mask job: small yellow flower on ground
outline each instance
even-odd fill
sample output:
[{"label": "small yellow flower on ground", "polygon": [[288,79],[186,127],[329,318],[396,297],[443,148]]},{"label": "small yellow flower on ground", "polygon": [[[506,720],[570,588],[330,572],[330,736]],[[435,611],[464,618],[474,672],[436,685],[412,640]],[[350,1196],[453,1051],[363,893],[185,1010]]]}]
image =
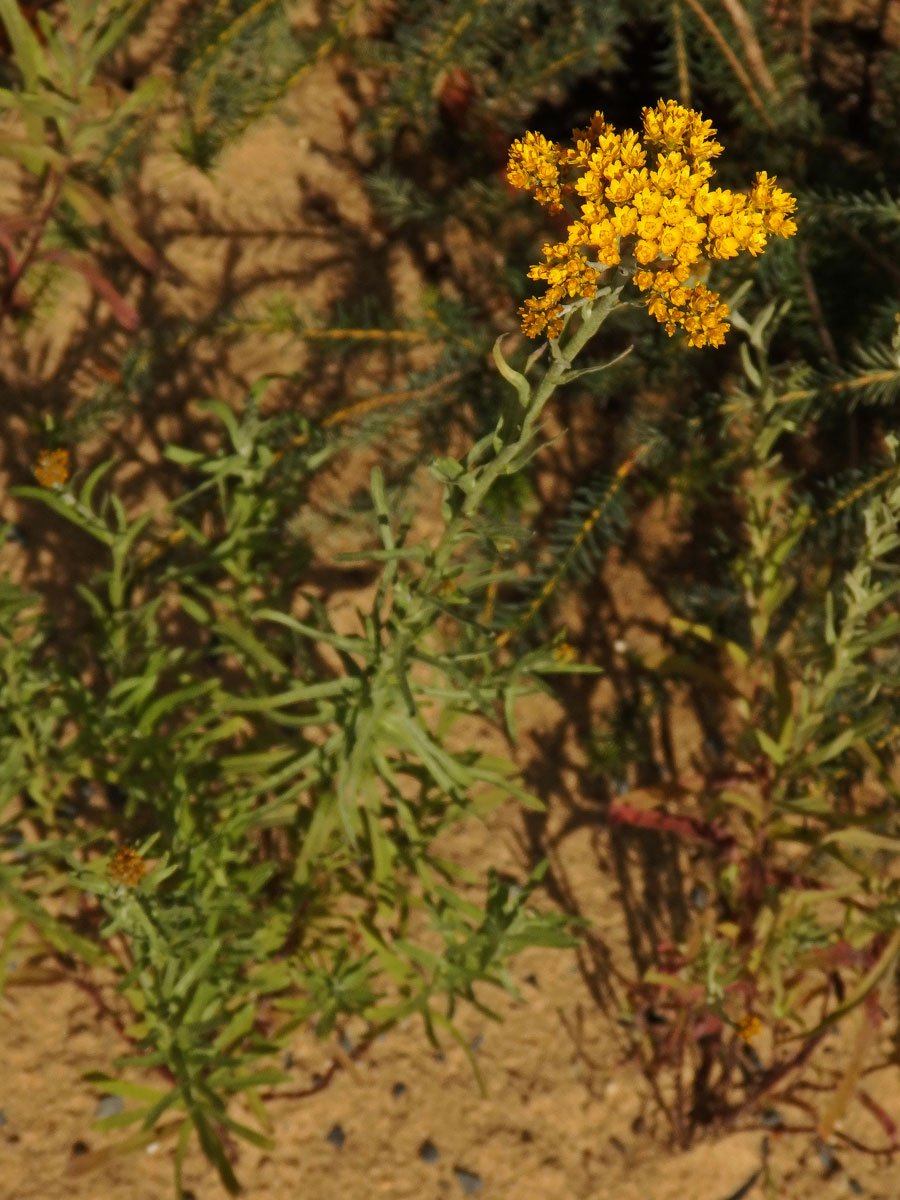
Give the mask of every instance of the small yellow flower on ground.
[{"label": "small yellow flower on ground", "polygon": [[129,847],[121,847],[114,854],[107,867],[107,875],[114,882],[120,883],[127,887],[137,887],[146,872],[146,864],[137,851]]},{"label": "small yellow flower on ground", "polygon": [[53,450],[42,450],[39,454],[34,470],[34,474],[39,483],[45,487],[62,487],[69,478],[69,451],[65,448]]},{"label": "small yellow flower on ground", "polygon": [[761,1031],[761,1024],[760,1020],[757,1016],[750,1014],[744,1014],[741,1018],[738,1024],[738,1032],[740,1037],[748,1045],[758,1036]]}]

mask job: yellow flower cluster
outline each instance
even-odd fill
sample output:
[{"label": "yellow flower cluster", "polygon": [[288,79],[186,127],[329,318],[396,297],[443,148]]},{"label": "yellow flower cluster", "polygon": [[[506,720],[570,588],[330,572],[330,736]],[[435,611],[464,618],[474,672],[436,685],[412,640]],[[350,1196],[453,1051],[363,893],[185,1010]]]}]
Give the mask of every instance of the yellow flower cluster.
[{"label": "yellow flower cluster", "polygon": [[34,470],[34,474],[39,483],[45,487],[61,487],[66,483],[69,477],[69,451],[63,448],[51,451],[45,449],[40,452]]},{"label": "yellow flower cluster", "polygon": [[738,1032],[741,1039],[747,1045],[751,1044],[760,1034],[762,1027],[760,1019],[756,1015],[747,1013],[743,1015],[738,1023]]},{"label": "yellow flower cluster", "polygon": [[708,186],[714,171],[710,161],[723,151],[709,120],[671,100],[660,100],[655,108],[643,109],[644,142],[653,148],[653,162],[633,129],[617,133],[598,111],[587,129],[573,131],[574,148],[565,149],[532,132],[511,146],[507,176],[512,185],[531,191],[551,212],[563,211],[566,196],[580,196],[580,217],[569,224],[567,241],[542,247],[546,262],[532,267],[528,277],[548,283],[543,297],[529,299],[520,313],[527,336],[560,336],[567,300],[595,298],[603,271],[619,264],[631,272],[650,312],[672,335],[678,326],[686,330],[691,346],[721,345],[728,326],[726,304],[693,277],[707,260],[732,258],[745,249],[754,257],[763,251],[770,235],[789,237],[796,233],[795,198],[776,186],[776,180],[759,171],[747,195]]}]

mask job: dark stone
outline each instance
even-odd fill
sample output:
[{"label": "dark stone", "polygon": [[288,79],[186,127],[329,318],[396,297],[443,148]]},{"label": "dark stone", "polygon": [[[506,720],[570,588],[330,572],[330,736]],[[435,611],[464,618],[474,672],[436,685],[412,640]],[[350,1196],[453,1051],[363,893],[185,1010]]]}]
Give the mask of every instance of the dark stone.
[{"label": "dark stone", "polygon": [[124,1110],[124,1100],[119,1096],[106,1094],[100,1098],[95,1114],[95,1120],[102,1120],[109,1117],[117,1115]]},{"label": "dark stone", "polygon": [[399,1098],[407,1092],[407,1086],[401,1082],[397,1082],[392,1086],[391,1093],[393,1098]]},{"label": "dark stone", "polygon": [[342,1149],[345,1141],[345,1134],[341,1124],[334,1124],[326,1136],[326,1140],[338,1150]]},{"label": "dark stone", "polygon": [[439,1152],[430,1139],[426,1139],[420,1146],[418,1152],[419,1158],[428,1163],[436,1162],[440,1156]]},{"label": "dark stone", "polygon": [[482,1181],[478,1175],[464,1168],[458,1167],[454,1167],[454,1173],[465,1195],[470,1196],[475,1194],[481,1189]]}]

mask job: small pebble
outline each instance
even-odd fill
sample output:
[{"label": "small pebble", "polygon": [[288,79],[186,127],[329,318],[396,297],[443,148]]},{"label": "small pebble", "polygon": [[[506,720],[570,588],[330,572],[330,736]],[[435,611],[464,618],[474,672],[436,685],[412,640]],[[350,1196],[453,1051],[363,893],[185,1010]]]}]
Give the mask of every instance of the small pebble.
[{"label": "small pebble", "polygon": [[74,1142],[71,1147],[71,1153],[73,1157],[79,1157],[89,1152],[89,1146],[84,1141],[79,1139]]},{"label": "small pebble", "polygon": [[476,1174],[463,1168],[455,1167],[454,1172],[461,1187],[465,1195],[469,1196],[473,1195],[479,1191],[482,1185],[482,1179]]},{"label": "small pebble", "polygon": [[525,976],[524,982],[525,982],[536,988],[540,987],[536,974],[531,973]]},{"label": "small pebble", "polygon": [[419,1148],[418,1155],[424,1162],[431,1163],[436,1162],[440,1156],[439,1152],[430,1139],[426,1139]]},{"label": "small pebble", "polygon": [[105,1095],[100,1099],[95,1112],[95,1120],[99,1121],[119,1114],[124,1110],[124,1102],[121,1096],[113,1095]]},{"label": "small pebble", "polygon": [[353,1043],[346,1034],[342,1032],[338,1039],[340,1048],[347,1054],[351,1054],[353,1050]]},{"label": "small pebble", "polygon": [[345,1139],[345,1134],[340,1124],[335,1124],[328,1133],[325,1140],[327,1141],[338,1149],[342,1149]]},{"label": "small pebble", "polygon": [[817,1152],[827,1177],[834,1173],[839,1167],[837,1159],[832,1148],[826,1143],[822,1141],[818,1141],[816,1147]]},{"label": "small pebble", "polygon": [[406,1085],[402,1082],[398,1082],[393,1085],[391,1092],[393,1098],[398,1098],[404,1095],[408,1090]]}]

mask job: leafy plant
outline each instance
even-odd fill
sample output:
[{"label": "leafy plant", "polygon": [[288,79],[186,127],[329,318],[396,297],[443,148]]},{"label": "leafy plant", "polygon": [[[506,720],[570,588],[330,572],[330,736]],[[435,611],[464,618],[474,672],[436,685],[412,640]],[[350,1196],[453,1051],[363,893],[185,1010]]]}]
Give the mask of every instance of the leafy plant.
[{"label": "leafy plant", "polygon": [[[853,1061],[831,1104],[812,1126],[826,1142],[856,1089],[863,1059],[885,1017],[879,999],[900,957],[900,936],[896,929],[899,879],[887,866],[900,849],[890,748],[897,724],[896,637],[899,627],[896,572],[900,487],[896,435],[885,435],[886,466],[860,493],[852,555],[845,567],[824,556],[811,535],[817,525],[841,509],[840,503],[817,514],[797,493],[797,478],[784,465],[779,447],[810,420],[812,393],[795,385],[794,372],[771,368],[768,354],[781,312],[769,303],[753,320],[732,316],[749,340],[741,350],[748,385],[731,394],[721,410],[730,440],[729,467],[741,484],[742,542],[730,565],[737,636],[695,619],[670,618],[671,651],[643,667],[664,686],[692,676],[717,689],[733,720],[712,772],[671,781],[684,807],[682,815],[665,811],[645,795],[626,792],[611,803],[608,816],[617,823],[667,831],[703,851],[691,870],[704,889],[704,901],[684,941],[667,946],[626,1002],[629,1025],[650,1008],[662,1016],[660,1037],[637,1037],[641,1061],[653,1077],[664,1063],[674,1063],[680,1077],[690,1061],[690,1085],[667,1110],[675,1136],[684,1145],[704,1122],[727,1126],[748,1110],[763,1113],[775,1098],[802,1105],[795,1091],[775,1091],[807,1059],[829,1029],[858,1008],[861,1023]],[[698,644],[714,648],[718,670],[696,668]],[[749,1044],[764,1030],[769,1048],[765,1065]]]},{"label": "leafy plant", "polygon": [[[356,635],[338,631],[315,596],[296,589],[306,553],[302,544],[280,562],[273,552],[280,525],[302,481],[334,452],[324,438],[300,438],[299,454],[276,451],[281,422],[261,419],[257,406],[269,379],[253,389],[240,420],[219,400],[205,406],[222,424],[229,442],[212,456],[170,445],[165,456],[195,473],[199,482],[167,508],[171,561],[148,536],[152,513],[130,518],[113,490],[96,499],[113,462],[100,463],[77,489],[69,484],[63,459],[42,466],[44,487],[17,487],[15,495],[44,504],[106,548],[110,562],[93,583],[79,586],[84,624],[77,642],[51,635],[11,591],[3,638],[8,680],[2,721],[4,837],[17,851],[0,876],[4,896],[55,950],[112,967],[134,1016],[126,1031],[136,1046],[117,1066],[161,1071],[169,1084],[160,1091],[103,1078],[104,1087],[141,1102],[108,1122],[112,1128],[141,1121],[141,1132],[121,1144],[128,1151],[156,1136],[177,1113],[177,1170],[193,1131],[229,1189],[237,1188],[226,1145],[232,1133],[263,1145],[266,1136],[230,1115],[229,1100],[240,1092],[265,1131],[260,1089],[274,1087],[284,1076],[266,1064],[298,1025],[312,1018],[322,1038],[353,1015],[365,1021],[369,1037],[413,1013],[460,1039],[451,1018],[457,997],[486,1008],[472,988],[479,981],[513,987],[502,963],[526,944],[571,945],[570,918],[534,912],[526,903],[542,869],[516,894],[493,876],[484,910],[449,889],[473,877],[430,850],[436,835],[466,814],[487,812],[507,795],[541,808],[517,781],[511,762],[452,747],[451,728],[461,713],[507,710],[546,674],[584,669],[541,648],[507,663],[494,662],[494,632],[474,615],[493,582],[498,533],[480,515],[494,481],[517,472],[533,453],[540,410],[569,369],[554,362],[532,402],[520,401],[461,463],[447,458],[434,465],[443,489],[444,533],[435,545],[408,542],[414,514],[393,517],[380,470],[372,472],[372,501],[381,547],[344,557],[379,565],[379,587]],[[81,933],[45,909],[40,899],[47,889],[82,891]],[[407,931],[414,918],[428,918],[440,940],[434,949]],[[609,304],[600,306],[580,339],[600,325]],[[464,649],[454,648],[453,627],[467,629]],[[101,788],[116,801],[84,803]],[[309,612],[295,617],[291,600],[300,596]],[[47,703],[31,705],[35,685],[46,691]]]},{"label": "leafy plant", "polygon": [[17,88],[0,87],[0,107],[17,118],[18,128],[0,141],[0,156],[17,163],[28,176],[22,212],[0,216],[0,247],[4,251],[6,269],[0,292],[0,319],[30,304],[24,280],[40,266],[78,272],[110,308],[119,325],[133,331],[139,323],[137,311],[99,266],[96,258],[83,253],[101,228],[144,270],[156,275],[161,269],[161,259],[94,178],[98,156],[142,122],[162,100],[167,86],[161,75],[150,75],[127,96],[99,74],[108,58],[115,52],[147,7],[147,0],[119,0],[115,4],[67,3],[65,18],[58,26],[44,10],[36,14],[41,37],[28,25],[15,0],[2,0],[0,15],[13,49],[18,75]]}]

